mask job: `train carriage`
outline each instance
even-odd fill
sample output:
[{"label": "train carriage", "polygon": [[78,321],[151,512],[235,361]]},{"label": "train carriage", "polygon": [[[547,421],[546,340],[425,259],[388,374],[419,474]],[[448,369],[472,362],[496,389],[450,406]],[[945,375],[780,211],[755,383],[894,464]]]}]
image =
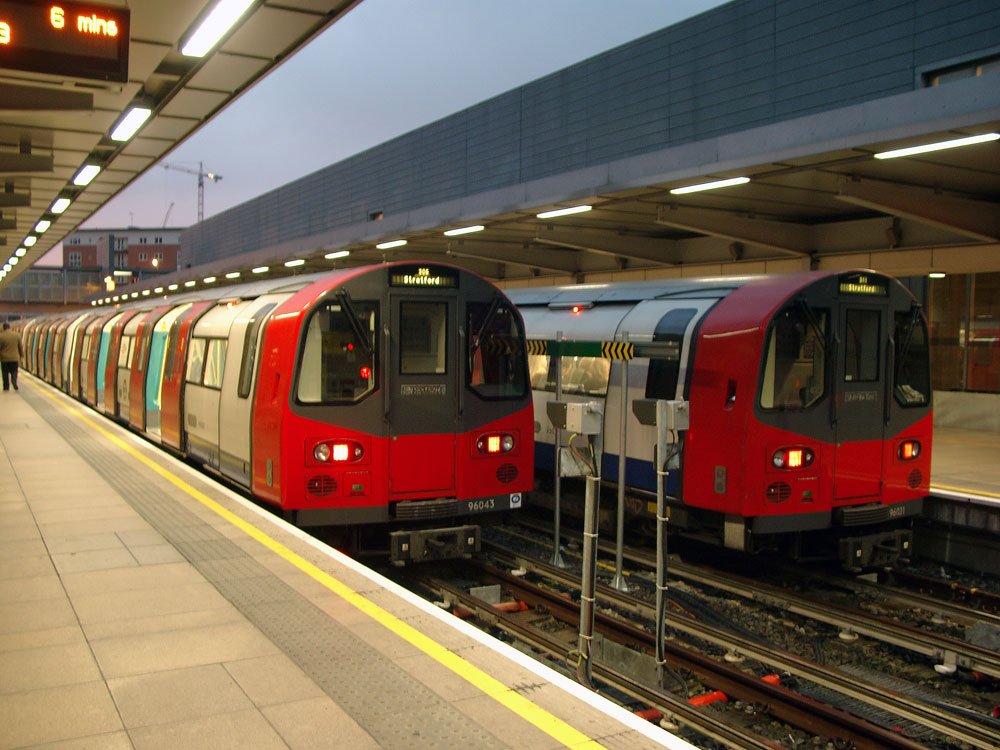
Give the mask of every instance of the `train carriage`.
[{"label": "train carriage", "polygon": [[[702,537],[711,536],[732,549],[753,551],[779,548],[800,555],[827,552],[853,568],[884,563],[909,554],[911,538],[908,521],[921,512],[930,477],[931,397],[926,323],[914,298],[898,281],[871,271],[852,271],[534,288],[509,291],[524,316],[529,338],[674,343],[677,358],[639,359],[628,364],[625,480],[635,515],[646,518],[656,508],[643,499],[655,490],[655,428],[638,423],[632,404],[641,398],[687,401],[690,424],[674,445],[667,480],[672,528]],[[561,357],[560,368],[565,401],[595,401],[604,421],[594,442],[598,469],[605,480],[617,482],[620,445],[621,362],[592,357]],[[536,414],[546,414],[545,402],[554,399],[556,361],[543,355],[533,355],[531,365]],[[554,428],[544,418],[537,421],[537,465],[553,469]],[[587,473],[567,439],[563,438],[563,473]]]},{"label": "train carriage", "polygon": [[153,304],[132,303],[109,315],[77,314],[26,326],[25,335],[35,350],[56,320],[68,333],[56,358],[71,370],[57,378],[38,369],[43,357],[27,358],[36,373],[166,447],[201,464],[277,508],[301,526],[324,525],[363,530],[398,562],[469,553],[479,546],[476,517],[521,507],[522,494],[533,486],[533,421],[523,327],[519,313],[499,289],[475,274],[444,264],[393,263],[205,290]]}]

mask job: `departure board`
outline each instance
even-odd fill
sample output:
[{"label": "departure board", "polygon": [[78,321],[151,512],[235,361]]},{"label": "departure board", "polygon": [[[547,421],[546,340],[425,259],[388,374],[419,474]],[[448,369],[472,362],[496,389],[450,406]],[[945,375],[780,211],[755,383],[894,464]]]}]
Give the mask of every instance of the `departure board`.
[{"label": "departure board", "polygon": [[130,12],[127,8],[76,2],[45,2],[41,0],[0,0],[0,68],[50,74],[70,78],[80,78],[124,82],[128,79],[129,28]]}]

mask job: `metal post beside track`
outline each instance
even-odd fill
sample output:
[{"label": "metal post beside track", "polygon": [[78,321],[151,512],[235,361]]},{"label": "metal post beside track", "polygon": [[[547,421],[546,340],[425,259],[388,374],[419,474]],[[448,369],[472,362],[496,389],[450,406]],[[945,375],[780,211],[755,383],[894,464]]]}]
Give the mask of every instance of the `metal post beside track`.
[{"label": "metal post beside track", "polygon": [[577,667],[577,678],[580,683],[592,689],[592,643],[595,615],[596,573],[598,537],[599,497],[599,477],[590,476],[586,477],[585,495],[585,510],[582,558],[582,576],[580,602],[579,647],[579,659]]},{"label": "metal post beside track", "polygon": [[[617,495],[616,546],[615,575],[611,584],[620,592],[628,592],[628,587],[623,574],[623,557],[625,493],[627,414],[628,376],[628,359],[621,359],[621,365],[622,369],[620,407],[620,434]],[[627,332],[622,332],[622,342],[627,344],[629,336]]]},{"label": "metal post beside track", "polygon": [[[554,531],[553,552],[550,562],[554,567],[565,568],[566,564],[561,554],[561,441],[561,430],[558,426],[554,426],[554,443],[555,447],[554,466]],[[561,354],[554,355],[556,378],[555,384],[556,392],[555,397],[556,401],[562,402],[562,383]],[[562,331],[557,331],[556,337],[557,342],[562,340]]]},{"label": "metal post beside track", "polygon": [[656,473],[657,510],[656,543],[657,551],[656,578],[656,658],[658,681],[662,686],[665,664],[665,624],[667,593],[667,570],[666,559],[667,522],[665,494],[666,477],[669,472],[667,465],[667,402],[663,400],[656,400],[656,430],[657,434]]}]

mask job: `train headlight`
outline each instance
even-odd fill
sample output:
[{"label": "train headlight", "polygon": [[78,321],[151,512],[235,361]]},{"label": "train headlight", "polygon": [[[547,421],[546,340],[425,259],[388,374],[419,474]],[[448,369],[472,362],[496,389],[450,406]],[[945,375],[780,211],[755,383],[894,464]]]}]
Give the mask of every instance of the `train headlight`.
[{"label": "train headlight", "polygon": [[906,440],[901,443],[898,448],[897,454],[900,459],[906,461],[914,460],[919,457],[921,450],[921,445],[919,441],[913,440]]},{"label": "train headlight", "polygon": [[363,457],[364,450],[361,444],[350,441],[341,441],[337,442],[323,442],[316,445],[313,450],[313,458],[318,462],[325,463],[329,462],[338,463],[357,461]]},{"label": "train headlight", "polygon": [[515,439],[511,434],[494,433],[479,436],[476,444],[477,450],[482,453],[493,455],[507,453],[511,452],[515,446]]},{"label": "train headlight", "polygon": [[814,462],[815,458],[814,452],[807,448],[794,447],[790,448],[783,448],[775,451],[772,457],[772,463],[775,468],[793,470],[808,467]]}]

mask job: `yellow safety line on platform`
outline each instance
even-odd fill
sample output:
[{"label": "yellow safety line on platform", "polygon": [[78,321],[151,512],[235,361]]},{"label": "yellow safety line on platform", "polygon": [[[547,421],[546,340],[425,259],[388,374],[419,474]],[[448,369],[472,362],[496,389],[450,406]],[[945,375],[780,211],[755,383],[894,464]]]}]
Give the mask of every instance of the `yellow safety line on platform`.
[{"label": "yellow safety line on platform", "polygon": [[520,695],[510,688],[357,592],[333,576],[291,550],[256,527],[225,508],[103,427],[80,407],[66,403],[40,387],[41,393],[64,409],[74,413],[119,447],[188,495],[345,600],[483,692],[568,748],[589,748],[595,750],[606,747]]},{"label": "yellow safety line on platform", "polygon": [[958,487],[940,484],[932,484],[930,487],[931,490],[938,489],[950,492],[975,496],[978,495],[998,499],[1000,499],[1000,493],[991,492],[986,490],[978,489],[974,489],[966,487]]}]

